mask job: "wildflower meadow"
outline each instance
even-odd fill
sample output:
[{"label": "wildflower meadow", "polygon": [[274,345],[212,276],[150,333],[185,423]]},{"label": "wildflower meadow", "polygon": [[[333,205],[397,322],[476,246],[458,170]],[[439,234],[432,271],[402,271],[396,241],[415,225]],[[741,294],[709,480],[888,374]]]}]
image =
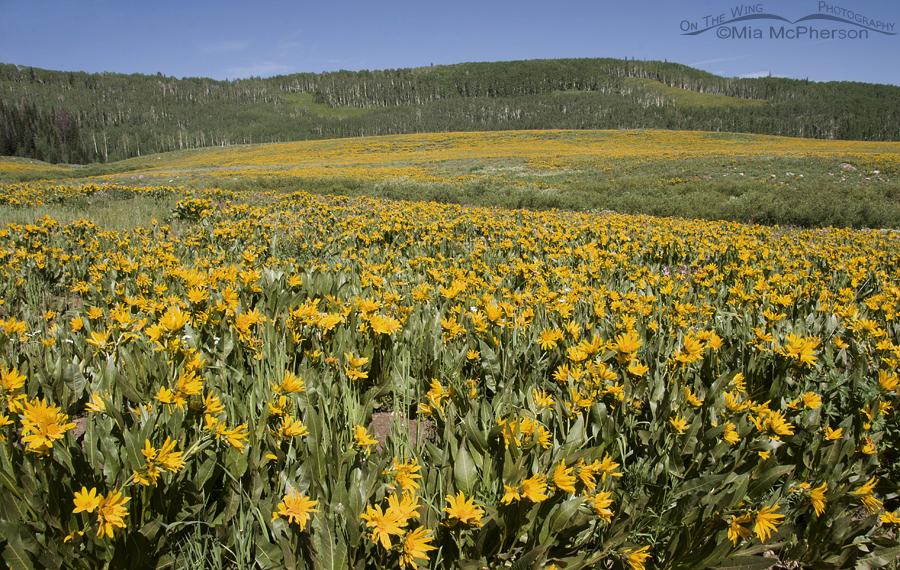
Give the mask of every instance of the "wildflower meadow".
[{"label": "wildflower meadow", "polygon": [[[598,212],[538,211],[266,189],[187,188],[162,184],[165,169],[151,184],[102,180],[3,184],[6,211],[63,206],[107,196],[104,208],[124,212],[138,202],[167,214],[137,227],[111,229],[85,218],[60,221],[48,215],[0,228],[0,553],[9,568],[375,568],[648,569],[883,568],[900,557],[900,423],[900,235],[893,230],[811,229]],[[558,169],[564,157],[547,157],[539,168]]]}]

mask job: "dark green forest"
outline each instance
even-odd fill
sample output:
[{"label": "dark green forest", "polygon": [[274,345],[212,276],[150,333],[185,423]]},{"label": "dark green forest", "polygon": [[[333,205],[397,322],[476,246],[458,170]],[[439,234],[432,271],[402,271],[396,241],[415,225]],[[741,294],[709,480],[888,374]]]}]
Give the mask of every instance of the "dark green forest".
[{"label": "dark green forest", "polygon": [[[0,155],[27,157],[54,163],[104,162],[185,148],[408,133],[524,129],[627,129],[644,128],[719,131],[848,140],[900,141],[900,87],[852,82],[814,82],[782,78],[725,78],[675,63],[613,59],[559,59],[485,63],[474,63],[376,71],[313,73],[224,81],[154,75],[51,71],[0,63]],[[707,95],[739,98],[732,101],[717,96],[707,104],[674,95],[671,87]],[[315,109],[357,109],[356,113],[321,113]],[[761,100],[759,104],[741,104],[749,99]]]}]

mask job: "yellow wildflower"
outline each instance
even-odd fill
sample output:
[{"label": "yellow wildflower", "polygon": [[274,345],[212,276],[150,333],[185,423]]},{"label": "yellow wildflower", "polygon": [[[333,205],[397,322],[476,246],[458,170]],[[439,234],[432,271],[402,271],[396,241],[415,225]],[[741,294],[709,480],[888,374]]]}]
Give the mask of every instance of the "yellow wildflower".
[{"label": "yellow wildflower", "polygon": [[80,512],[86,512],[91,513],[100,504],[102,497],[98,496],[96,488],[92,488],[89,492],[83,485],[81,492],[74,492],[74,502],[75,508],[72,514],[76,514]]},{"label": "yellow wildflower", "polygon": [[6,393],[12,395],[16,393],[19,389],[23,387],[26,377],[18,372],[15,368],[9,369],[4,365],[0,369],[0,385]]},{"label": "yellow wildflower", "polygon": [[[419,488],[419,484],[414,480],[422,478],[417,472],[422,468],[417,463],[417,459],[406,460],[401,464],[396,456],[393,461],[393,466],[392,470],[395,481],[398,486],[405,491],[413,491]],[[388,473],[387,469],[384,474]]]},{"label": "yellow wildflower", "polygon": [[685,396],[689,404],[695,407],[699,407],[703,405],[704,399],[699,398],[692,392],[690,388],[686,386],[684,389]]},{"label": "yellow wildflower", "polygon": [[611,498],[612,493],[609,491],[601,491],[590,497],[590,502],[591,506],[600,519],[609,524],[614,514],[609,508],[613,502]]},{"label": "yellow wildflower", "polygon": [[301,532],[305,530],[306,523],[311,519],[311,513],[321,512],[313,507],[317,504],[317,500],[311,500],[292,489],[289,494],[285,495],[277,507],[278,511],[273,512],[272,522],[282,516],[286,518],[290,524],[297,524]]},{"label": "yellow wildflower", "polygon": [[458,491],[457,496],[448,495],[445,497],[450,507],[446,507],[442,510],[447,513],[450,520],[447,526],[454,526],[457,522],[467,525],[471,525],[479,527],[484,525],[480,522],[484,512],[481,507],[474,504],[474,496],[467,500],[462,491]]},{"label": "yellow wildflower", "polygon": [[618,473],[614,471],[620,464],[613,461],[610,455],[606,453],[603,460],[598,467],[601,472],[602,470],[602,476],[601,481],[605,482],[607,476],[618,477],[623,477],[622,473]]},{"label": "yellow wildflower", "polygon": [[633,552],[629,549],[623,551],[626,556],[626,561],[632,570],[645,570],[644,564],[646,560],[650,555],[647,551],[650,546],[645,546]]},{"label": "yellow wildflower", "polygon": [[754,531],[762,543],[770,537],[772,531],[776,530],[776,526],[782,522],[777,519],[783,519],[784,515],[774,513],[780,506],[776,503],[776,505],[764,507],[757,512],[755,518]]},{"label": "yellow wildflower", "polygon": [[301,377],[294,375],[291,371],[286,370],[282,381],[278,388],[279,391],[285,393],[300,393],[305,391],[305,387],[304,382]]},{"label": "yellow wildflower", "polygon": [[403,540],[403,547],[400,560],[401,566],[405,567],[410,566],[414,568],[416,567],[415,559],[428,559],[428,552],[437,548],[429,544],[433,537],[427,534],[431,531],[423,527],[419,527],[406,533]]},{"label": "yellow wildflower", "polygon": [[819,487],[810,490],[810,499],[815,511],[817,517],[824,512],[826,503],[825,494],[827,490],[827,482],[823,482]]},{"label": "yellow wildflower", "polygon": [[27,450],[42,455],[47,455],[55,442],[63,438],[66,432],[75,428],[75,422],[68,422],[68,414],[62,414],[60,406],[50,405],[44,400],[36,400],[32,403],[26,401],[24,405],[24,417],[22,421],[22,441],[27,444]]},{"label": "yellow wildflower", "polygon": [[130,500],[130,497],[122,497],[121,493],[117,491],[116,493],[110,492],[101,499],[97,506],[98,510],[98,526],[97,536],[101,537],[105,534],[108,538],[113,538],[115,530],[125,528],[125,523],[123,519],[128,513],[127,509],[123,506]]},{"label": "yellow wildflower", "polygon": [[570,493],[574,493],[575,489],[574,484],[576,480],[573,468],[566,468],[564,460],[560,460],[554,471],[553,480],[554,486],[559,490]]},{"label": "yellow wildflower", "polygon": [[513,500],[517,501],[521,499],[520,487],[516,486],[509,486],[504,484],[505,493],[501,500],[502,503],[506,505],[510,504]]},{"label": "yellow wildflower", "polygon": [[544,501],[549,497],[544,494],[547,490],[547,486],[546,477],[542,474],[537,474],[522,482],[522,495],[535,503]]},{"label": "yellow wildflower", "polygon": [[810,409],[815,409],[821,406],[821,398],[816,394],[812,392],[808,392],[801,395],[805,408]]},{"label": "yellow wildflower", "polygon": [[839,429],[834,430],[828,426],[824,427],[825,440],[836,440],[842,438],[842,428],[837,428]]},{"label": "yellow wildflower", "polygon": [[89,403],[85,404],[85,408],[89,411],[93,413],[106,413],[106,408],[104,399],[97,393],[91,393],[91,400]]},{"label": "yellow wildflower", "polygon": [[370,446],[378,443],[378,440],[373,437],[369,436],[367,429],[365,427],[358,425],[354,425],[354,446],[365,450],[366,456],[371,452]]},{"label": "yellow wildflower", "polygon": [[732,422],[727,422],[724,430],[722,434],[722,438],[726,440],[730,445],[733,445],[740,441],[740,437],[735,429],[736,425]]},{"label": "yellow wildflower", "polygon": [[391,535],[398,536],[403,534],[401,522],[401,513],[390,509],[386,512],[383,511],[380,505],[367,506],[367,512],[361,516],[371,530],[370,537],[373,542],[381,544],[386,550],[391,550]]},{"label": "yellow wildflower", "polygon": [[679,434],[684,434],[688,428],[688,424],[684,419],[677,414],[669,420],[674,429],[678,431]]},{"label": "yellow wildflower", "polygon": [[728,531],[728,538],[732,541],[734,546],[737,546],[740,541],[749,538],[752,534],[750,530],[740,525],[750,522],[751,518],[749,514],[747,514],[737,517],[732,515],[730,525]]}]

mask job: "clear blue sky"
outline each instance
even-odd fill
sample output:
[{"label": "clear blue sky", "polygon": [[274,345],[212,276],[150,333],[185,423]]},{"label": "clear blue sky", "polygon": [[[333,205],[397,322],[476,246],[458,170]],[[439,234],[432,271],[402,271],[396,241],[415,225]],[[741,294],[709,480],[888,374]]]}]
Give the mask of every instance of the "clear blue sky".
[{"label": "clear blue sky", "polygon": [[[771,75],[822,81],[860,81],[900,85],[900,3],[896,0],[836,0],[821,8],[819,0],[783,0],[779,2],[743,3],[714,0],[609,2],[602,0],[515,1],[461,0],[438,2],[398,0],[221,0],[213,1],[49,0],[0,0],[0,62],[56,70],[156,74],[179,77],[241,78],[307,72],[414,67],[432,64],[553,58],[609,57],[675,61],[725,76]],[[723,15],[727,21],[741,5],[794,22],[810,14],[827,14],[884,23],[893,36],[870,31],[867,39],[822,38],[821,30],[861,30],[859,26],[824,20],[791,23],[778,20],[745,20],[728,24],[724,33],[715,28],[697,35],[682,35],[694,23],[699,30],[714,22],[705,18]],[[796,31],[798,25],[818,30],[820,37],[772,38],[770,28]],[[762,38],[721,38],[716,35],[746,28],[762,33]]]}]

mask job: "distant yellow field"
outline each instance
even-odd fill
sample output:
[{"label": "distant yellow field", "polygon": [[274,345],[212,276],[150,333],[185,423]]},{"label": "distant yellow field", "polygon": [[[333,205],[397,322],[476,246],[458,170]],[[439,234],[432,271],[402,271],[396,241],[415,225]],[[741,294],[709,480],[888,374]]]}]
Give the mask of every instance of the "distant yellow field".
[{"label": "distant yellow field", "polygon": [[205,169],[222,176],[257,172],[289,171],[292,175],[317,176],[343,175],[367,179],[393,176],[429,179],[433,173],[458,161],[481,163],[499,159],[523,164],[533,169],[600,168],[622,159],[681,160],[686,158],[809,155],[829,157],[884,154],[900,158],[900,143],[819,140],[722,133],[647,130],[643,131],[515,131],[423,134],[301,142],[210,149],[188,155],[177,153],[160,156],[159,164],[147,169],[147,173],[167,175],[181,169]]},{"label": "distant yellow field", "polygon": [[[625,162],[645,161],[660,162],[700,158],[744,158],[758,156],[808,156],[856,160],[864,164],[900,164],[900,142],[835,141],[710,132],[646,130],[626,131],[572,131],[552,130],[419,134],[223,147],[170,153],[127,160],[119,164],[133,175],[171,177],[189,173],[217,177],[283,175],[317,178],[341,177],[365,180],[408,179],[422,182],[463,181],[476,177],[474,167],[522,168],[529,171],[604,169]],[[0,175],[31,166],[4,160],[0,162]]]},{"label": "distant yellow field", "polygon": [[9,157],[0,157],[0,174],[5,173],[39,172],[44,171],[53,170],[62,172],[66,170],[66,166],[59,166],[29,159],[25,159]]}]

